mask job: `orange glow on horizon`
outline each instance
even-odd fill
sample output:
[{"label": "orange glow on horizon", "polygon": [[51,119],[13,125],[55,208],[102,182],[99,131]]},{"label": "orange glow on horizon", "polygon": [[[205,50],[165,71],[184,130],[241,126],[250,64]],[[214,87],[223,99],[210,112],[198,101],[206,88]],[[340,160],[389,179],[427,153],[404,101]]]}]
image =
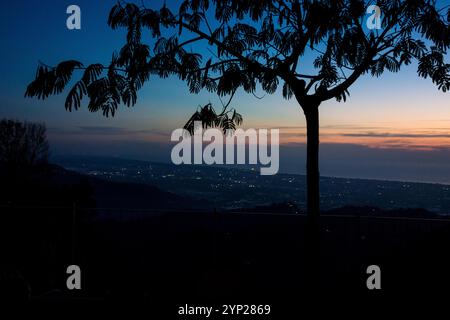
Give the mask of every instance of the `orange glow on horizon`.
[{"label": "orange glow on horizon", "polygon": [[[403,130],[386,128],[374,130],[369,128],[345,129],[328,128],[321,128],[320,139],[320,143],[347,144],[354,144],[361,145],[373,148],[390,148],[420,150],[434,150],[444,148],[450,148],[450,130],[445,131],[441,129],[434,130],[430,129],[424,130]],[[306,128],[280,129],[280,144],[306,143]]]}]

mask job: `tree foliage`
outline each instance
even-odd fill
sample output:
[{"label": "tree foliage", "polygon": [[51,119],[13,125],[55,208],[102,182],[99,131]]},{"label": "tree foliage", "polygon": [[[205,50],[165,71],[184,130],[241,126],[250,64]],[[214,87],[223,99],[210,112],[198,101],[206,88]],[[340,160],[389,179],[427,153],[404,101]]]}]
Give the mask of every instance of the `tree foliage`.
[{"label": "tree foliage", "polygon": [[187,122],[184,127],[190,134],[193,134],[195,130],[195,122],[197,121],[202,123],[203,128],[216,127],[221,128],[225,134],[229,130],[235,130],[237,126],[241,125],[243,121],[242,115],[238,113],[235,109],[231,110],[226,110],[225,106],[221,113],[216,113],[211,103],[210,103],[202,107],[199,107],[197,111],[193,114]]},{"label": "tree foliage", "polygon": [[23,122],[4,119],[0,121],[0,164],[7,165],[22,166],[29,167],[45,163],[48,161],[49,147],[46,135],[46,128],[44,124]]},{"label": "tree foliage", "polygon": [[[64,61],[54,67],[39,65],[35,79],[27,88],[26,96],[44,99],[51,95],[61,93],[70,82],[75,70],[81,70],[81,77],[71,86],[64,106],[69,111],[80,108],[83,97],[89,99],[88,109],[93,112],[102,111],[105,116],[113,115],[120,104],[131,106],[136,103],[138,90],[152,77],[166,78],[173,75],[187,83],[190,93],[197,93],[204,89],[222,96],[232,95],[239,89],[254,94],[258,88],[272,95],[281,85],[283,97],[287,99],[295,97],[305,112],[310,108],[330,99],[345,101],[349,93],[348,89],[361,75],[368,74],[378,77],[386,71],[398,72],[402,66],[417,62],[419,76],[430,79],[443,91],[450,90],[450,66],[444,59],[450,44],[450,10],[446,8],[438,9],[434,0],[381,0],[377,2],[382,12],[382,30],[368,30],[365,26],[367,6],[372,2],[360,0],[260,0],[256,1],[238,0],[183,0],[177,8],[170,8],[165,4],[159,9],[120,1],[111,9],[107,23],[113,29],[125,28],[127,32],[124,46],[113,55],[110,64],[93,64],[85,66],[76,60]],[[194,114],[193,119],[212,112],[209,106]],[[307,65],[309,56],[314,56],[312,69]],[[230,121],[222,115],[223,124]],[[217,125],[218,120],[209,122]]]}]

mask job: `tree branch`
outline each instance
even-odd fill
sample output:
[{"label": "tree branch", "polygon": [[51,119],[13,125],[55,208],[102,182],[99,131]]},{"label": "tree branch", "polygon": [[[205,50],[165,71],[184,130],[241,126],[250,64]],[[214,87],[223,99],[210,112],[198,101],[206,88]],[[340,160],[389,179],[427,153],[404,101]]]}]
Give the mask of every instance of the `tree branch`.
[{"label": "tree branch", "polygon": [[197,34],[204,39],[218,46],[223,48],[230,54],[234,56],[239,59],[241,61],[259,69],[264,72],[273,72],[276,71],[272,69],[262,65],[258,62],[254,60],[249,59],[233,49],[226,46],[215,38],[211,36],[200,30],[195,29],[193,28],[189,25],[183,22],[177,21],[174,23],[180,24],[187,29],[192,32]]}]

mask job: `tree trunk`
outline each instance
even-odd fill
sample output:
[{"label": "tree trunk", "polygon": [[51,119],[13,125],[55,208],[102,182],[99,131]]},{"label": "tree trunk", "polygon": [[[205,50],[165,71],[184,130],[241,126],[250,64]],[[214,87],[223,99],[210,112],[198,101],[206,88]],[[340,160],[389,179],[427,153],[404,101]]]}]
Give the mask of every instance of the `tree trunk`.
[{"label": "tree trunk", "polygon": [[307,179],[307,213],[309,218],[314,221],[318,220],[320,213],[320,203],[319,180],[319,115],[318,106],[312,106],[305,111],[307,127]]},{"label": "tree trunk", "polygon": [[307,125],[307,178],[307,204],[306,239],[306,283],[307,289],[310,294],[317,293],[320,286],[320,231],[319,226],[320,208],[319,175],[319,105],[314,104],[304,109]]}]

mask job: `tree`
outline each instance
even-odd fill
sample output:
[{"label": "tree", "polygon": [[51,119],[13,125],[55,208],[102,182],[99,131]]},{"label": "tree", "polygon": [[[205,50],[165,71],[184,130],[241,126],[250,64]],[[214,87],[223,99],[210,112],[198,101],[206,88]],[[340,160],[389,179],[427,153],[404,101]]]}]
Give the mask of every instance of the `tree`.
[{"label": "tree", "polygon": [[[240,88],[253,95],[258,87],[271,95],[281,86],[284,99],[296,99],[307,120],[307,211],[312,225],[317,225],[320,209],[319,182],[319,105],[328,100],[345,101],[349,95],[349,87],[362,76],[369,73],[378,78],[384,71],[398,72],[402,66],[418,62],[418,76],[431,79],[442,91],[450,90],[450,65],[443,61],[450,43],[450,11],[447,6],[439,9],[433,0],[381,0],[377,2],[382,14],[381,30],[365,28],[367,18],[366,9],[373,2],[358,0],[260,0],[256,1],[238,0],[183,0],[177,8],[170,8],[165,4],[159,9],[119,1],[111,10],[107,24],[113,29],[126,28],[127,34],[125,43],[118,53],[114,53],[109,65],[93,64],[86,66],[75,60],[64,61],[54,67],[39,64],[35,80],[27,87],[26,96],[44,99],[51,95],[61,93],[68,84],[75,69],[84,71],[67,95],[65,107],[69,111],[80,108],[81,101],[86,95],[89,99],[88,110],[102,111],[105,116],[114,115],[120,103],[131,106],[136,103],[138,91],[151,76],[164,78],[175,76],[186,82],[192,94],[204,89],[222,96],[233,95]],[[231,127],[240,121],[239,115],[227,112],[228,103],[219,115],[208,105],[195,114],[191,119],[204,119],[210,126]],[[311,68],[315,71],[307,74],[305,64],[314,56]]]},{"label": "tree", "polygon": [[46,128],[44,124],[23,122],[4,119],[0,121],[0,163],[9,167],[18,168],[31,167],[42,164],[47,163],[49,151],[49,147],[46,135]]}]

